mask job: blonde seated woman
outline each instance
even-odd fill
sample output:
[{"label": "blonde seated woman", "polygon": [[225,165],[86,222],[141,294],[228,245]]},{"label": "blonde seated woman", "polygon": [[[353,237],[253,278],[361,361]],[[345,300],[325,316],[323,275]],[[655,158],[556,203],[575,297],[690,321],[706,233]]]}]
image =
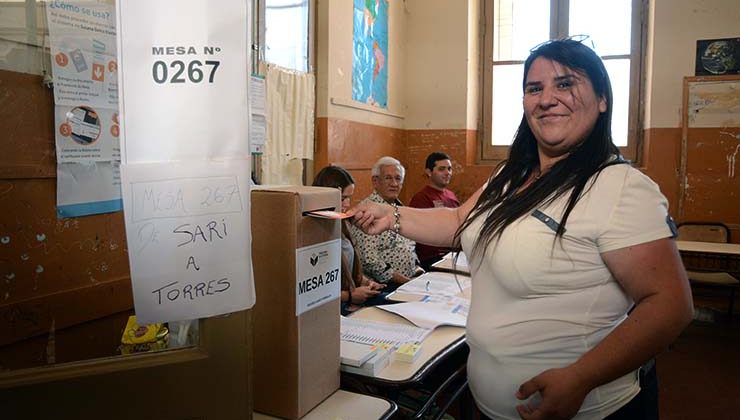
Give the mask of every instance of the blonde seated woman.
[{"label": "blonde seated woman", "polygon": [[[364,276],[360,259],[355,250],[347,228],[346,221],[342,221],[341,237],[342,247],[341,276],[341,315],[346,315],[364,306],[371,306],[386,303],[385,297],[387,293],[381,292],[386,286]],[[314,180],[313,186],[337,188],[342,192],[341,211],[348,211],[355,188],[354,178],[344,169],[337,166],[328,166],[319,171]]]}]

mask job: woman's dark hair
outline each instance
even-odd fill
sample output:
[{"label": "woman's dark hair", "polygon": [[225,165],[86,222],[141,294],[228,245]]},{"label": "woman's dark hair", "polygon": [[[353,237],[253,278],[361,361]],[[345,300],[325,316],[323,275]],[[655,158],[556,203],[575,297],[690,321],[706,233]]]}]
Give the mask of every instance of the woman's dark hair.
[{"label": "woman's dark hair", "polygon": [[[321,169],[316,175],[313,182],[313,186],[336,188],[342,191],[349,185],[356,183],[351,174],[342,167],[330,165]],[[341,260],[341,290],[349,290],[350,292],[357,286],[361,285],[362,276],[362,267],[357,253],[355,251],[353,267],[349,267],[349,262],[342,253]],[[351,238],[346,223],[341,221],[342,235],[351,242]]]},{"label": "woman's dark hair", "polygon": [[564,194],[569,193],[568,203],[555,235],[560,238],[564,234],[567,219],[591,177],[612,163],[624,163],[622,159],[610,160],[614,155],[619,156],[619,151],[612,141],[611,126],[613,100],[610,80],[603,63],[594,51],[577,41],[566,39],[547,42],[533,49],[524,64],[523,89],[526,83],[529,70],[534,60],[540,57],[557,62],[590,80],[597,98],[604,98],[607,106],[606,111],[599,114],[592,130],[582,141],[572,149],[567,157],[559,161],[526,189],[518,191],[539,166],[538,148],[534,134],[523,115],[509,152],[509,157],[495,169],[485,189],[468,217],[455,234],[455,242],[459,243],[460,234],[475,220],[483,216],[483,225],[474,245],[474,252],[482,252],[509,225],[524,215],[532,212],[536,207],[553,201]]},{"label": "woman's dark hair", "polygon": [[348,171],[338,166],[331,165],[320,170],[315,177],[312,185],[315,186],[329,187],[343,189],[350,185],[355,183],[354,179]]}]

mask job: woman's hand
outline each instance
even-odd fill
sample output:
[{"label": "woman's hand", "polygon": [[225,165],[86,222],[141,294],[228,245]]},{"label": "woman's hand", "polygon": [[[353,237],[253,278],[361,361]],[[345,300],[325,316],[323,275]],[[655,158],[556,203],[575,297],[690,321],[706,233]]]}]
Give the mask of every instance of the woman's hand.
[{"label": "woman's hand", "polygon": [[389,205],[370,202],[362,202],[356,206],[350,209],[345,213],[353,218],[352,223],[368,234],[375,235],[391,229],[395,221],[393,207]]},{"label": "woman's hand", "polygon": [[[517,410],[521,418],[527,420],[562,419],[569,419],[576,415],[591,388],[579,375],[573,367],[548,369],[521,385],[516,395],[516,399],[523,400],[533,397],[528,403],[517,406]],[[541,399],[536,396],[539,391]]]},{"label": "woman's hand", "polygon": [[372,290],[374,290],[378,291],[384,289],[386,286],[386,284],[379,283],[369,279],[368,278],[363,276],[364,277],[363,281],[364,280],[362,285],[368,287]]},{"label": "woman's hand", "polygon": [[368,299],[377,295],[380,292],[372,289],[370,286],[361,286],[356,288],[351,292],[352,303],[360,304],[364,302]]}]

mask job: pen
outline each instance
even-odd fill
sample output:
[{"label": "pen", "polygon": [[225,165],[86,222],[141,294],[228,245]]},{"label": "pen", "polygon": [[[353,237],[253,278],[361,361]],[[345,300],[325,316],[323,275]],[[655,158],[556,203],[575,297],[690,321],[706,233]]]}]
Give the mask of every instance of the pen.
[{"label": "pen", "polygon": [[426,281],[425,290],[428,292],[429,291],[429,287],[430,281],[428,280]]}]

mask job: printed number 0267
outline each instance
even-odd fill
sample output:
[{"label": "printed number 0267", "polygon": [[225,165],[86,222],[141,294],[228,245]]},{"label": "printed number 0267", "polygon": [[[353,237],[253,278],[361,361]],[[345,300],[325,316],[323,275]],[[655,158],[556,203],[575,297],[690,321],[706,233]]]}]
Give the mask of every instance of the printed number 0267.
[{"label": "printed number 0267", "polygon": [[[153,63],[152,72],[153,79],[157,84],[172,83],[184,83],[188,80],[193,83],[199,83],[204,80],[204,73],[201,67],[206,66],[210,66],[210,71],[208,75],[208,83],[213,83],[215,77],[216,71],[220,65],[220,61],[212,61],[208,60],[203,63],[198,60],[191,61],[187,64],[180,60],[175,60],[169,63],[169,67],[166,61],[158,60]],[[169,68],[173,71],[170,78]]]}]

